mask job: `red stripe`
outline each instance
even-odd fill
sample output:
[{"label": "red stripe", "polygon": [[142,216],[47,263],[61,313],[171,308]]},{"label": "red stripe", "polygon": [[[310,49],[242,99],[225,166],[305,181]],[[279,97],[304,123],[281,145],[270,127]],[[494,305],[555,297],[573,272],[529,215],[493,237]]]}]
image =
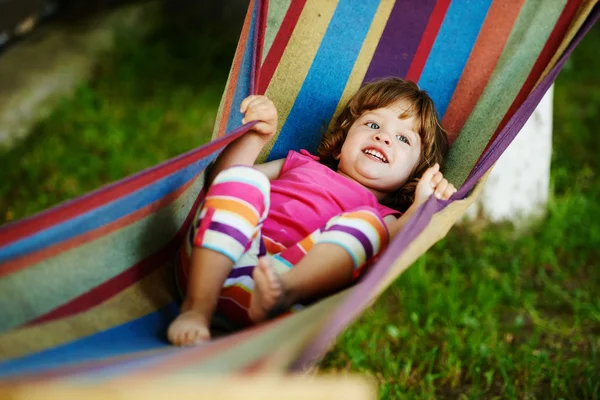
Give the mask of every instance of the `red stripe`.
[{"label": "red stripe", "polygon": [[249,5],[238,43],[238,45],[234,57],[231,70],[229,76],[229,81],[224,94],[224,100],[220,122],[217,133],[217,139],[225,136],[232,105],[235,94],[237,83],[248,38],[253,14],[254,0],[252,0]]},{"label": "red stripe", "polygon": [[160,267],[167,262],[169,258],[173,256],[181,244],[187,233],[188,228],[195,214],[195,212],[201,200],[201,196],[199,196],[184,223],[175,236],[168,244],[156,252],[120,274],[112,278],[100,285],[65,304],[27,323],[27,325],[32,325],[70,316],[90,309],[94,307],[126,289]]},{"label": "red stripe", "polygon": [[525,83],[516,97],[508,111],[501,122],[494,135],[488,144],[488,147],[498,134],[505,126],[518,109],[526,99],[541,75],[556,52],[569,28],[571,22],[579,7],[581,0],[570,0],[565,7],[554,28],[531,71]]},{"label": "red stripe", "polygon": [[450,4],[451,0],[439,0],[436,4],[433,10],[418,47],[405,79],[415,82],[419,80],[431,50]]},{"label": "red stripe", "polygon": [[492,137],[478,159],[478,163],[496,138],[528,96],[535,84],[554,55],[566,33],[574,17],[582,0],[570,0],[565,7],[554,28],[531,71],[525,83],[518,94]]},{"label": "red stripe", "polygon": [[290,5],[270,49],[260,70],[258,94],[264,94],[270,82],[279,63],[305,5],[306,0],[293,0]]},{"label": "red stripe", "polygon": [[251,94],[255,94],[259,84],[260,73],[262,61],[262,57],[266,27],[268,11],[268,0],[259,0],[260,2],[259,18],[256,24],[258,30],[255,39],[256,39],[254,44],[255,48],[255,57],[254,64],[252,67],[254,73],[253,77],[254,79],[252,83]]},{"label": "red stripe", "polygon": [[26,255],[10,261],[4,264],[0,270],[0,277],[14,273],[49,258],[54,257],[61,253],[75,248],[85,243],[106,235],[123,227],[134,223],[153,213],[174,201],[191,186],[195,178],[193,178],[180,188],[164,197],[130,214],[96,229],[60,243]]},{"label": "red stripe", "polygon": [[0,248],[16,241],[105,205],[111,202],[128,195],[192,164],[214,153],[228,144],[251,127],[239,127],[240,130],[220,140],[216,140],[182,155],[141,172],[132,176],[108,185],[81,197],[66,202],[28,218],[0,227]]}]

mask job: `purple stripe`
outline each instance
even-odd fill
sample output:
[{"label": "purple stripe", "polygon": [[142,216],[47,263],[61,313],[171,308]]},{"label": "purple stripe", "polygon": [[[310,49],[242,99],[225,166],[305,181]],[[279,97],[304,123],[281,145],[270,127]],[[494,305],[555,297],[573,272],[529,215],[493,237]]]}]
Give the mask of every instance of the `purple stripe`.
[{"label": "purple stripe", "polygon": [[228,276],[228,278],[236,278],[244,276],[248,276],[251,277],[252,275],[252,271],[254,270],[255,266],[246,266],[242,267],[234,267]]},{"label": "purple stripe", "polygon": [[208,229],[214,231],[222,233],[227,235],[231,237],[240,243],[244,248],[250,239],[239,230],[229,225],[215,221],[211,221]]},{"label": "purple stripe", "polygon": [[[366,260],[372,259],[373,253],[373,247],[371,242],[367,236],[362,232],[358,229],[351,227],[343,225],[333,225],[323,232],[323,233],[327,232],[336,231],[347,233],[351,235],[356,238],[360,242],[364,249],[366,253]],[[319,242],[318,238],[316,243],[320,243]]]},{"label": "purple stripe", "polygon": [[453,197],[451,201],[442,201],[432,197],[420,207],[404,228],[392,242],[381,258],[347,297],[343,305],[337,308],[331,316],[327,325],[317,334],[312,342],[305,348],[291,368],[300,371],[304,366],[313,364],[328,348],[337,335],[369,304],[374,290],[385,276],[389,268],[413,241],[425,228],[434,214],[440,211],[453,201],[465,198],[478,180],[491,166],[520,130],[555,79],[573,50],[593,25],[600,15],[600,6],[596,5],[591,14],[552,70],[534,90],[500,133],[495,141],[477,167],[473,174]]},{"label": "purple stripe", "polygon": [[397,0],[393,8],[363,82],[368,82],[378,78],[392,76],[405,77],[408,71],[418,47],[437,0]]},{"label": "purple stripe", "polygon": [[259,235],[261,235],[259,245],[259,250],[258,257],[261,257],[267,255],[267,252],[266,247],[262,238],[262,233],[260,232],[259,231]]}]

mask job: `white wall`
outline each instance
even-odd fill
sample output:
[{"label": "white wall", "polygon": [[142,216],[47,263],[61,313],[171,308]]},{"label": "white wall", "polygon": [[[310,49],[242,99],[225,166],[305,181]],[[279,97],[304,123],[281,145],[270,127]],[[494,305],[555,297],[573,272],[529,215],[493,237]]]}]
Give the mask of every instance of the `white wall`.
[{"label": "white wall", "polygon": [[553,87],[551,87],[519,134],[500,158],[491,172],[485,187],[479,199],[471,207],[467,213],[467,220],[483,218],[493,222],[506,221],[511,221],[518,227],[526,226],[528,222],[545,215],[549,192],[551,155],[552,149],[552,109]]}]

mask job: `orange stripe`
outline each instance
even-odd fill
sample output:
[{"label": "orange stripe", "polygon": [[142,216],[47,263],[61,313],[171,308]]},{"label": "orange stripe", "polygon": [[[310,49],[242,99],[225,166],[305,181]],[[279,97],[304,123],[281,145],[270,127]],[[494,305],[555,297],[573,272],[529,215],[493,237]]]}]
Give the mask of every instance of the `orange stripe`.
[{"label": "orange stripe", "polygon": [[229,82],[224,94],[224,103],[220,120],[220,124],[216,138],[224,137],[228,122],[232,104],[237,86],[237,80],[239,75],[244,54],[248,38],[253,15],[254,5],[254,0],[251,0],[247,12],[238,43],[229,77]]},{"label": "orange stripe", "polygon": [[287,249],[286,247],[279,243],[274,241],[271,239],[265,236],[262,237],[266,250],[268,254],[277,254],[282,252]]},{"label": "orange stripe", "polygon": [[304,251],[308,253],[312,248],[314,244],[314,241],[313,241],[311,236],[309,235],[298,243],[298,244]]},{"label": "orange stripe", "polygon": [[251,297],[251,293],[239,286],[231,286],[229,287],[223,288],[219,298],[229,298],[233,300],[241,306],[247,309],[249,308],[250,304]]},{"label": "orange stripe", "polygon": [[248,222],[254,226],[258,225],[259,218],[254,210],[246,205],[242,203],[235,200],[220,198],[209,198],[205,200],[203,208],[212,208],[216,210],[220,210],[227,211],[237,214],[248,221]]},{"label": "orange stripe", "polygon": [[443,125],[447,129],[450,143],[454,141],[474,108],[487,84],[494,70],[525,0],[494,0],[491,6],[461,77],[458,83],[443,119]]},{"label": "orange stripe", "polygon": [[381,248],[384,247],[388,240],[388,233],[386,228],[379,219],[372,213],[368,211],[364,211],[359,211],[353,212],[343,215],[346,217],[361,219],[366,221],[376,229],[378,233],[380,238]]},{"label": "orange stripe", "polygon": [[196,180],[193,178],[177,190],[167,195],[155,202],[113,222],[73,238],[16,259],[5,263],[0,270],[0,278],[26,268],[32,265],[54,257],[63,252],[68,251],[132,224],[170,204],[181,196],[192,184]]}]

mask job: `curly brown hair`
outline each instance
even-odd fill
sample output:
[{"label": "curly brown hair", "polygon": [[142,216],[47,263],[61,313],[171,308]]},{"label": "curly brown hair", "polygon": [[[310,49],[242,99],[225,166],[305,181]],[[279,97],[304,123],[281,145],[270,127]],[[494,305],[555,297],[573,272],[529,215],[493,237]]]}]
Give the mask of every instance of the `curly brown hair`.
[{"label": "curly brown hair", "polygon": [[342,146],[350,128],[353,124],[364,112],[385,107],[400,100],[407,102],[410,106],[398,117],[402,119],[414,117],[416,122],[415,130],[421,137],[421,156],[417,165],[403,186],[385,198],[382,204],[403,212],[412,204],[417,183],[425,170],[436,163],[442,164],[443,158],[448,148],[448,141],[447,134],[441,125],[432,100],[426,92],[420,89],[415,83],[398,78],[386,78],[365,84],[360,88],[345,106],[330,130],[325,133],[318,148],[317,153],[322,163],[337,171],[338,162],[335,158],[340,154]]}]

